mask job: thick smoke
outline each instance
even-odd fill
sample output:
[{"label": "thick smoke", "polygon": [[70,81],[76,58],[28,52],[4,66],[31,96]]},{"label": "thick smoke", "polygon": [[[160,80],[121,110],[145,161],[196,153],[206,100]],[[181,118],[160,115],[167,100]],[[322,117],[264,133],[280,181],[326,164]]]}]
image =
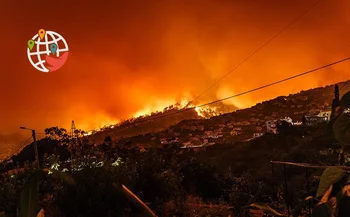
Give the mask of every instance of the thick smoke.
[{"label": "thick smoke", "polygon": [[[1,39],[4,43],[0,55],[2,66],[0,78],[0,90],[2,101],[0,109],[0,126],[2,143],[20,143],[18,133],[23,133],[24,140],[28,135],[18,130],[20,125],[35,128],[41,133],[45,127],[57,125],[68,128],[72,119],[76,122],[77,127],[88,129],[130,117],[141,111],[151,111],[185,99],[189,100],[203,91],[259,47],[315,2],[302,0],[274,0],[267,2],[263,0],[248,1],[206,0],[184,1],[173,0],[161,1],[106,1],[102,3],[94,1],[85,1],[80,3],[73,1],[42,1],[34,3],[27,2],[5,1],[0,9]],[[251,59],[200,98],[198,104],[241,92],[347,57],[350,43],[348,39],[350,23],[349,14],[350,3],[346,0],[323,1]],[[56,31],[63,35],[69,43],[70,53],[67,63],[61,70],[49,74],[37,72],[28,62],[25,51],[27,40],[41,28]],[[246,107],[262,100],[348,79],[349,62],[296,79],[287,83],[227,101],[239,107]]]}]

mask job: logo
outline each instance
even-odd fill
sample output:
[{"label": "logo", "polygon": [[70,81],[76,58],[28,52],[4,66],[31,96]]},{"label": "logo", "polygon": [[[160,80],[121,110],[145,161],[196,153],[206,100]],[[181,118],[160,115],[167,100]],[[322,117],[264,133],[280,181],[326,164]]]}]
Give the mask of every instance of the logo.
[{"label": "logo", "polygon": [[27,44],[28,45],[27,52],[28,59],[32,66],[38,70],[42,72],[52,72],[57,70],[61,68],[65,63],[67,59],[69,52],[68,45],[65,39],[59,34],[55,32],[51,31],[45,31],[44,29],[40,29],[37,34],[30,39]]}]

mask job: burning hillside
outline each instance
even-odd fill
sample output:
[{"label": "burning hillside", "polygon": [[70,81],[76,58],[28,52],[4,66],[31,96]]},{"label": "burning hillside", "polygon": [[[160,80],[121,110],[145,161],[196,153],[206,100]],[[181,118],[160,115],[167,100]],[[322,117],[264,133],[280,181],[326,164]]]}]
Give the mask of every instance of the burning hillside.
[{"label": "burning hillside", "polygon": [[99,129],[92,131],[87,133],[95,140],[99,141],[103,140],[106,133],[116,139],[154,132],[158,132],[176,124],[184,120],[197,119],[207,119],[216,116],[235,111],[237,108],[233,106],[226,105],[221,103],[215,105],[211,105],[199,107],[197,107],[189,102],[183,101],[180,103],[176,103],[170,106],[165,107],[162,111],[158,111],[147,113],[137,113],[140,115],[137,117],[128,119],[114,125],[109,125]]},{"label": "burning hillside", "polygon": [[132,124],[137,126],[145,122],[149,122],[149,121],[153,122],[157,120],[167,117],[172,120],[172,116],[176,116],[183,117],[180,119],[198,119],[203,118],[207,119],[212,117],[221,115],[223,114],[232,112],[238,109],[237,107],[230,105],[226,105],[220,102],[214,105],[208,105],[204,106],[198,105],[193,105],[192,102],[186,101],[184,100],[179,103],[174,104],[166,107],[161,110],[152,111],[151,109],[144,109],[139,111],[135,114],[133,118],[127,119],[114,124],[107,124],[100,128],[96,128],[95,130],[88,131],[86,135],[90,135],[93,133],[107,129],[112,129],[116,127],[123,127],[128,126]]}]

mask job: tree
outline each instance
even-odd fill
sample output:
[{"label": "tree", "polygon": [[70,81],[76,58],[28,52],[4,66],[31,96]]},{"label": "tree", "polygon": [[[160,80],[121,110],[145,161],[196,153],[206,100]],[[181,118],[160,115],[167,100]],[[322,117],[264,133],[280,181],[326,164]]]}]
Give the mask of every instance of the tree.
[{"label": "tree", "polygon": [[338,112],[336,115],[335,120],[333,125],[333,129],[335,137],[341,145],[340,149],[339,160],[340,165],[346,164],[350,164],[350,156],[344,152],[350,147],[350,113],[343,113],[344,110],[350,108],[350,92],[347,92],[342,98],[340,102],[340,109],[339,107]]},{"label": "tree", "polygon": [[47,128],[45,130],[45,135],[51,139],[54,140],[59,140],[68,139],[69,135],[67,134],[67,130],[63,128],[60,128],[57,126],[53,127]]}]

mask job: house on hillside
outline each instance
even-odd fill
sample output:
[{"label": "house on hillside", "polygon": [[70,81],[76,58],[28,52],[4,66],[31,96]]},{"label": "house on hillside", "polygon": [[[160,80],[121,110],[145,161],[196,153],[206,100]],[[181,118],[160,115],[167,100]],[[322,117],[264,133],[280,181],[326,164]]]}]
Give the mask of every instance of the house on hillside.
[{"label": "house on hillside", "polygon": [[263,136],[265,134],[261,133],[254,133],[253,136],[253,138],[257,138]]},{"label": "house on hillside", "polygon": [[204,136],[208,138],[213,135],[213,131],[205,131],[204,134]]},{"label": "house on hillside", "polygon": [[242,122],[241,122],[243,126],[247,126],[251,124],[250,123],[249,121],[244,121]]},{"label": "house on hillside", "polygon": [[160,141],[161,144],[168,144],[168,142],[166,138],[161,138]]},{"label": "house on hillside", "polygon": [[346,109],[345,108],[344,113],[350,113],[350,109]]},{"label": "house on hillside", "polygon": [[266,121],[267,133],[271,133],[276,134],[278,133],[277,128],[277,121],[275,120],[268,120],[270,121]]},{"label": "house on hillside", "polygon": [[231,130],[230,133],[231,136],[235,136],[240,134],[240,133],[234,130]]},{"label": "house on hillside", "polygon": [[332,111],[322,111],[317,115],[321,117],[326,117],[328,122],[330,120],[331,112]]},{"label": "house on hillside", "polygon": [[195,126],[191,126],[188,128],[192,131],[194,131],[198,128]]},{"label": "house on hillside", "polygon": [[293,124],[293,120],[289,117],[285,117],[281,119],[280,120],[280,121],[284,121],[288,123]]},{"label": "house on hillside", "polygon": [[294,124],[292,125],[297,126],[301,126],[303,123],[299,121],[297,121],[292,123]]},{"label": "house on hillside", "polygon": [[204,126],[202,125],[201,125],[197,127],[197,130],[202,131],[204,130]]},{"label": "house on hillside", "polygon": [[225,128],[225,124],[219,124],[219,126],[217,127],[221,128]]},{"label": "house on hillside", "polygon": [[316,125],[322,123],[324,123],[330,121],[331,111],[327,110],[329,111],[322,111],[320,112],[316,115],[306,115],[304,119],[306,125],[313,126],[311,125]]},{"label": "house on hillside", "polygon": [[317,115],[306,115],[304,121],[305,121],[305,125],[312,126],[319,125],[317,124],[328,122],[328,117],[321,116]]}]

